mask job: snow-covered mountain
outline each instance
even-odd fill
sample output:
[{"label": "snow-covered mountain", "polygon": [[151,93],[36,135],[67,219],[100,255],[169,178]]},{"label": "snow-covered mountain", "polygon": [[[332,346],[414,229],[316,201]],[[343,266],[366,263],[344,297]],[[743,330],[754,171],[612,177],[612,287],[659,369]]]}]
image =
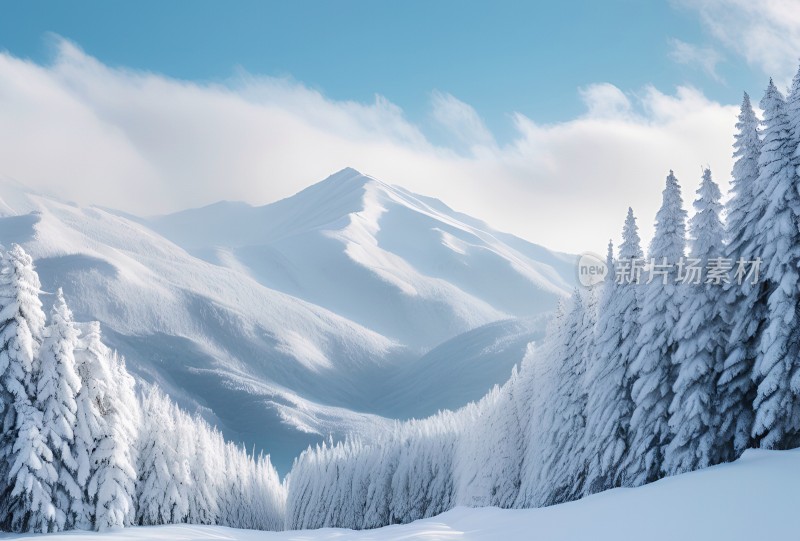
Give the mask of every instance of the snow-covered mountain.
[{"label": "snow-covered mountain", "polygon": [[389,426],[389,419],[425,414],[441,407],[455,407],[482,396],[491,385],[506,380],[510,367],[520,359],[521,344],[540,334],[542,318],[569,288],[574,275],[572,258],[492,230],[481,222],[452,211],[441,202],[415,195],[347,169],[285,200],[261,208],[228,202],[154,219],[142,219],[98,208],[84,208],[7,186],[0,187],[0,243],[18,242],[33,255],[46,292],[61,286],[77,318],[102,322],[107,342],[127,356],[130,369],[141,379],[157,382],[188,410],[199,410],[231,439],[272,452],[276,465],[284,471],[298,451],[321,436],[358,430],[362,435]]},{"label": "snow-covered mountain", "polygon": [[382,335],[418,351],[425,351],[463,332],[502,319],[535,315],[551,310],[557,297],[567,293],[574,276],[574,259],[492,230],[488,225],[450,209],[440,201],[417,195],[347,168],[289,198],[264,207],[252,207],[239,203],[220,203],[151,220],[148,225],[189,252],[209,262],[246,273],[261,284],[328,309]]}]

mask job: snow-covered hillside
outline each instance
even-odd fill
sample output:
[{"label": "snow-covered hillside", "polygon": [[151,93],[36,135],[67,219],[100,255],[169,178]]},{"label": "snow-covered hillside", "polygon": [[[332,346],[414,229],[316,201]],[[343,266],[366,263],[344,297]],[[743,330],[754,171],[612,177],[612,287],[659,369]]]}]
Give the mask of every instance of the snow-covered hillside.
[{"label": "snow-covered hillside", "polygon": [[440,201],[413,194],[347,168],[289,198],[257,209],[238,203],[221,203],[148,221],[152,227],[190,252],[211,262],[245,272],[264,285],[319,305],[407,346],[423,352],[459,334],[501,319],[536,315],[552,310],[558,297],[568,293],[575,276],[574,259],[492,230],[488,225],[450,209]]},{"label": "snow-covered hillside", "polygon": [[[491,230],[482,223],[454,212],[439,202],[413,195],[348,169],[286,200],[259,209],[229,202],[150,221],[96,208],[82,208],[6,186],[0,187],[0,243],[20,243],[34,258],[46,292],[61,286],[78,319],[101,321],[107,341],[127,357],[129,366],[138,377],[157,382],[189,411],[199,410],[231,439],[272,453],[275,464],[284,472],[300,450],[319,437],[357,431],[364,437],[388,427],[387,417],[403,418],[459,405],[482,396],[492,384],[503,382],[518,359],[521,342],[541,332],[540,315],[552,309],[574,275],[570,258]],[[464,385],[450,385],[455,367],[468,362]],[[419,399],[420,389],[447,389],[438,394]],[[517,323],[518,316],[534,316]]]},{"label": "snow-covered hillside", "polygon": [[[712,540],[741,541],[757,539],[793,539],[797,538],[795,493],[800,483],[800,451],[775,451],[749,450],[736,462],[661,480],[655,483],[634,489],[615,489],[574,502],[538,509],[513,510],[457,508],[438,516],[408,524],[363,531],[335,529],[279,532],[259,532],[218,527],[182,526],[140,527],[104,534],[73,532],[40,537],[49,541],[84,539],[98,541],[172,539],[176,540],[307,541],[353,540],[362,541],[437,541],[449,539],[464,541],[526,541],[532,539],[552,541],[637,541]],[[19,539],[27,537],[0,533],[0,539]]]}]

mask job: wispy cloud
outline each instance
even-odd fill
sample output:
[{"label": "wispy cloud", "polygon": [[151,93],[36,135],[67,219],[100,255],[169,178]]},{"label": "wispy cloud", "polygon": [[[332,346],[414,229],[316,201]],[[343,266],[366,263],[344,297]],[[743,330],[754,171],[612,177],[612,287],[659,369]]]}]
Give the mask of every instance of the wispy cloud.
[{"label": "wispy cloud", "polygon": [[432,96],[432,118],[449,134],[451,139],[471,150],[483,147],[492,147],[496,145],[492,133],[488,130],[483,121],[473,107],[451,95],[451,94],[438,91],[433,91]]},{"label": "wispy cloud", "polygon": [[618,119],[633,120],[633,105],[630,99],[617,87],[609,83],[600,83],[598,84],[593,84],[579,90],[580,95],[587,108],[586,116],[593,118]]},{"label": "wispy cloud", "polygon": [[776,77],[776,81],[788,86],[795,71],[800,53],[800,6],[796,0],[672,0],[685,8],[697,12],[702,22],[714,37],[723,45],[746,59],[750,64],[759,68],[767,75]]},{"label": "wispy cloud", "polygon": [[670,40],[670,48],[669,57],[675,62],[680,64],[698,67],[707,75],[718,82],[724,82],[723,78],[719,75],[717,69],[718,64],[723,60],[723,56],[715,49],[711,47],[694,45],[674,38]]},{"label": "wispy cloud", "polygon": [[687,201],[700,178],[699,164],[710,163],[718,179],[725,179],[731,167],[731,141],[737,108],[714,103],[692,88],[681,88],[672,96],[650,87],[630,96],[606,82],[584,88],[580,93],[588,111],[570,121],[543,125],[520,114],[512,114],[517,132],[510,143],[499,145],[473,108],[448,94],[433,93],[433,118],[456,135],[456,147],[435,144],[396,105],[379,96],[370,102],[334,101],[294,80],[243,75],[220,84],[198,84],[104,65],[67,41],[60,41],[52,64],[41,65],[0,52],[0,173],[40,190],[82,203],[98,204],[141,214],[163,213],[229,198],[262,204],[287,196],[343,167],[351,166],[382,179],[446,201],[449,205],[530,239],[565,250],[603,249],[608,236],[618,234],[628,204],[636,209],[645,235],[649,233],[667,170],[673,168],[685,184]]}]

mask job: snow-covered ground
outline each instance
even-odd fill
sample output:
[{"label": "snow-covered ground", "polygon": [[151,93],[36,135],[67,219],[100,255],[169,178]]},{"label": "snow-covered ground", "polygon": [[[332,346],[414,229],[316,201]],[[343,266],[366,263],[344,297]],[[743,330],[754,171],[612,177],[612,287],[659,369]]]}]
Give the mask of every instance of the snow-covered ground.
[{"label": "snow-covered ground", "polygon": [[[408,524],[358,532],[338,529],[280,532],[258,532],[216,527],[172,526],[127,529],[106,534],[75,532],[40,537],[49,541],[84,539],[95,541],[149,540],[334,541],[346,540],[371,541],[439,541],[448,540],[471,541],[525,541],[536,540],[559,541],[658,541],[723,540],[728,541],[798,539],[796,493],[800,485],[800,450],[788,451],[750,450],[737,462],[665,479],[640,488],[613,490],[569,503],[541,509],[515,510],[457,508],[442,515]],[[26,539],[32,536],[0,535],[0,539]]]}]

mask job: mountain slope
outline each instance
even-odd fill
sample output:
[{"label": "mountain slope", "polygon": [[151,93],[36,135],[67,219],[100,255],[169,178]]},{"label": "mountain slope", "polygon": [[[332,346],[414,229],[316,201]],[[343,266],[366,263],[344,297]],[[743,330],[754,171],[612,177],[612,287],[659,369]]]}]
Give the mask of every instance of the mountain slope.
[{"label": "mountain slope", "polygon": [[[0,238],[5,243],[19,242],[33,255],[45,291],[53,292],[60,285],[78,319],[101,321],[108,343],[126,355],[130,369],[141,379],[157,382],[189,410],[199,409],[213,422],[220,425],[231,439],[271,451],[285,470],[293,456],[321,434],[337,434],[371,417],[354,411],[369,412],[374,395],[363,383],[409,357],[407,350],[401,345],[319,307],[264,287],[240,273],[193,258],[181,249],[143,226],[98,209],[85,209],[30,195],[22,208],[34,213],[0,219]],[[317,428],[308,419],[304,427],[286,425],[284,408],[300,409],[327,420]],[[375,426],[386,422],[374,417]],[[317,429],[318,435],[302,432]]]},{"label": "mountain slope", "polygon": [[391,426],[390,418],[402,419],[444,407],[456,407],[483,395],[493,384],[504,381],[517,360],[521,334],[536,335],[538,325],[516,323],[516,316],[550,311],[569,278],[569,258],[501,234],[438,203],[347,170],[288,199],[263,208],[224,203],[155,220],[145,220],[98,208],[82,208],[6,185],[0,186],[0,242],[21,244],[34,258],[46,292],[61,286],[78,319],[101,321],[107,342],[126,356],[130,370],[141,380],[158,383],[186,409],[200,412],[229,438],[272,453],[275,465],[284,472],[298,452],[314,441],[358,430],[366,438]]},{"label": "mountain slope", "polygon": [[538,342],[543,338],[547,317],[543,316],[505,320],[491,323],[461,334],[431,350],[417,359],[402,366],[393,374],[388,382],[388,391],[380,405],[379,413],[385,411],[404,411],[408,417],[422,418],[432,415],[442,409],[457,409],[469,401],[478,401],[486,394],[487,388],[504,383],[508,380],[512,367],[521,363],[530,342]]},{"label": "mountain slope", "polygon": [[574,259],[492,230],[485,224],[454,211],[436,199],[421,197],[348,168],[288,199],[258,208],[235,203],[223,203],[154,219],[146,223],[193,254],[214,263],[243,271],[264,285],[324,307],[355,322],[422,352],[466,331],[500,319],[538,315],[553,309],[557,298],[567,293],[574,279]]}]

